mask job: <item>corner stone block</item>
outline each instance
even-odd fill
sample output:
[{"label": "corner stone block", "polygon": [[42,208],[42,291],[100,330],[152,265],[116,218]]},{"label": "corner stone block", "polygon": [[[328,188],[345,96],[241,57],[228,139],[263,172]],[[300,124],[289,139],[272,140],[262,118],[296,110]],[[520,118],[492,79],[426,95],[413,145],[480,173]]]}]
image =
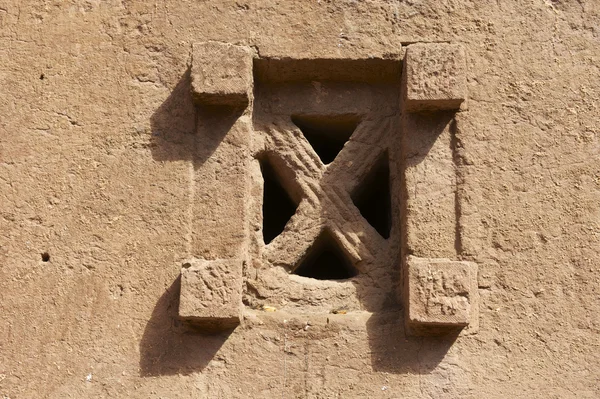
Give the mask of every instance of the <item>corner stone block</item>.
[{"label": "corner stone block", "polygon": [[181,273],[181,288],[179,310],[180,317],[195,324],[217,330],[232,328],[239,325],[242,300],[242,259],[229,259],[207,260],[195,259],[184,263]]},{"label": "corner stone block", "polygon": [[458,110],[466,97],[467,86],[466,81],[466,60],[464,48],[460,45],[439,43],[420,43],[407,46],[404,63],[403,80],[403,98],[405,111],[413,112],[427,110]]},{"label": "corner stone block", "polygon": [[419,335],[436,334],[452,328],[463,328],[474,322],[478,316],[477,266],[474,262],[458,261],[436,258],[418,258],[411,255],[407,261],[408,321],[409,329]]},{"label": "corner stone block", "polygon": [[253,55],[250,48],[231,44],[214,42],[194,43],[192,51],[191,81],[193,98],[198,104],[240,107],[245,107],[249,102],[252,91],[253,81],[252,67],[253,63]]}]

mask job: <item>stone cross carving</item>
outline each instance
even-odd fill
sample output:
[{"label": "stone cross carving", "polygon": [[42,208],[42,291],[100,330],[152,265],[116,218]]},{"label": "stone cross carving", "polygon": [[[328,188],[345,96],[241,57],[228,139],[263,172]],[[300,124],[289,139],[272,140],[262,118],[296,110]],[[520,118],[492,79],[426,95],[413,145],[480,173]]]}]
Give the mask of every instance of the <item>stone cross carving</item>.
[{"label": "stone cross carving", "polygon": [[[220,181],[206,186],[195,177],[193,257],[183,265],[181,276],[180,317],[216,329],[235,327],[242,320],[243,301],[249,306],[266,301],[304,301],[319,312],[338,305],[341,297],[349,309],[382,310],[398,292],[408,331],[414,334],[437,334],[461,327],[475,333],[478,323],[477,264],[459,259],[456,246],[458,240],[457,183],[453,153],[452,113],[466,107],[466,59],[462,46],[439,43],[412,44],[407,47],[403,58],[284,60],[257,57],[249,47],[207,41],[193,46],[192,94],[200,110],[210,120],[235,116],[206,156],[201,177]],[[282,199],[267,204],[271,183]],[[265,222],[274,208],[281,213],[270,226]],[[263,191],[263,206],[257,203],[256,191]],[[212,124],[199,122],[199,129],[210,131]],[[206,212],[203,204],[209,200],[216,209]],[[285,201],[289,201],[289,215],[282,218]],[[249,290],[260,293],[251,298],[243,296]],[[321,301],[306,299],[316,292]],[[226,196],[219,206],[219,196]]]}]

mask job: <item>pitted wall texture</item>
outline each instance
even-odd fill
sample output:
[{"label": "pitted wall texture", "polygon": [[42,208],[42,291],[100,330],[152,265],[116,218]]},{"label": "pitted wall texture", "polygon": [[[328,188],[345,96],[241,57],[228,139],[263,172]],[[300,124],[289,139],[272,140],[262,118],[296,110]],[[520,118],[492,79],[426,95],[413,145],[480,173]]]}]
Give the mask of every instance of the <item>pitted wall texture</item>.
[{"label": "pitted wall texture", "polygon": [[[0,397],[124,397],[240,397],[435,397],[564,397],[593,398],[599,396],[599,217],[600,189],[599,160],[599,6],[597,2],[528,1],[524,3],[343,1],[158,2],[124,1],[7,1],[0,2],[0,335]],[[402,141],[415,169],[405,178],[440,201],[418,205],[425,224],[440,212],[459,216],[459,223],[439,224],[439,240],[414,234],[414,256],[428,258],[430,248],[478,264],[479,330],[475,336],[410,337],[398,312],[357,311],[341,300],[330,313],[296,316],[276,304],[258,303],[235,330],[208,336],[178,319],[181,265],[194,253],[209,259],[238,258],[237,218],[226,211],[214,182],[230,186],[234,203],[237,185],[249,188],[252,198],[260,198],[260,186],[253,185],[257,164],[239,161],[252,158],[244,132],[256,123],[245,115],[198,110],[190,94],[192,45],[206,40],[247,46],[265,59],[351,59],[385,55],[405,57],[403,46],[427,42],[459,43],[465,49],[468,98],[452,125],[442,124],[434,141]],[[450,193],[420,182],[420,168],[447,168],[418,161],[431,151],[452,156],[456,191]],[[298,302],[313,297],[317,305],[331,289],[326,281],[307,292],[296,291]],[[225,221],[232,241],[213,242],[211,220]],[[418,131],[440,122],[412,116],[400,122]],[[276,272],[257,287],[271,289],[265,297],[281,295]],[[239,179],[226,180],[221,165],[242,170]],[[255,299],[265,296],[245,286]],[[389,298],[370,298],[387,306]],[[269,80],[288,79],[284,72]],[[243,210],[252,216],[252,202]]]}]

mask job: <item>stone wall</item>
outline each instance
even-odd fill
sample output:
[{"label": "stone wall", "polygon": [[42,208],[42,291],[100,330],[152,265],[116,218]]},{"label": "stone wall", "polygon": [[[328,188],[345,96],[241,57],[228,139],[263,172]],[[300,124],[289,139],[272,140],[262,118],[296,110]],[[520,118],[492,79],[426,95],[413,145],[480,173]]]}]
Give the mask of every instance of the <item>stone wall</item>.
[{"label": "stone wall", "polygon": [[[599,397],[600,167],[600,70],[600,5],[593,1],[461,2],[447,1],[206,1],[202,2],[82,1],[5,1],[0,6],[0,397],[262,398],[397,397],[568,397]],[[314,266],[324,261],[336,266],[331,275]],[[266,195],[279,205],[264,211]],[[330,142],[318,142],[322,131],[328,131]]]}]

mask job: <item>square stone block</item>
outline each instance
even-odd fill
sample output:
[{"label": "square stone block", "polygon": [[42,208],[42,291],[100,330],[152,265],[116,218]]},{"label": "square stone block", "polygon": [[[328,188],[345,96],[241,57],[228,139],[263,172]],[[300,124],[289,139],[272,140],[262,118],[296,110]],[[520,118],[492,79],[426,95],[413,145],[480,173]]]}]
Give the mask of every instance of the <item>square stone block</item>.
[{"label": "square stone block", "polygon": [[403,80],[403,97],[405,110],[412,112],[424,110],[447,110],[458,109],[466,98],[467,87],[466,82],[466,61],[464,48],[460,45],[439,43],[420,43],[407,46],[404,63]]},{"label": "square stone block", "polygon": [[191,85],[193,97],[197,103],[208,105],[239,106],[247,106],[252,92],[253,80],[252,68],[253,62],[253,55],[251,49],[247,47],[215,42],[194,43],[192,53]]},{"label": "square stone block", "polygon": [[410,327],[466,327],[477,314],[477,265],[471,262],[459,261],[453,261],[446,259],[439,259],[419,258],[411,256],[407,259],[408,293],[408,322]]},{"label": "square stone block", "polygon": [[186,320],[215,329],[221,329],[232,328],[239,324],[242,301],[242,259],[226,259],[210,260],[194,259],[185,263],[181,271],[181,288],[179,310],[180,317]]}]

